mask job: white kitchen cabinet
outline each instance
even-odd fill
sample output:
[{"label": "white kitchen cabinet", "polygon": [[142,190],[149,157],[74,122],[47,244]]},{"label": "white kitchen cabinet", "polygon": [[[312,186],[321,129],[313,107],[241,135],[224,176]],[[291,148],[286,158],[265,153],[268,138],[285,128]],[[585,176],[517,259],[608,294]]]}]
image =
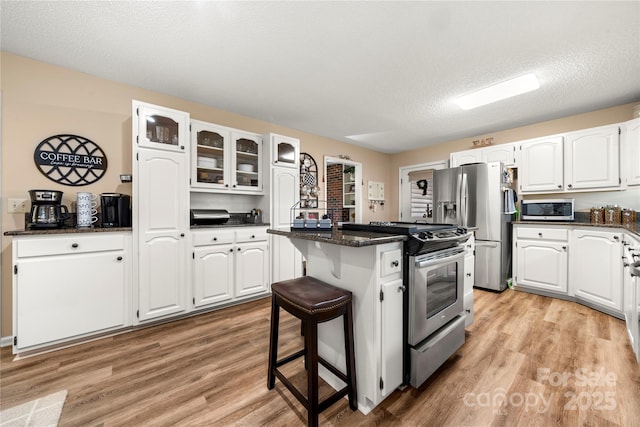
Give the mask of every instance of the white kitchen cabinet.
[{"label": "white kitchen cabinet", "polygon": [[267,293],[269,284],[269,251],[268,238],[265,227],[251,227],[229,228],[222,228],[200,229],[192,231],[193,257],[192,273],[193,285],[193,303],[195,308],[201,308],[234,301],[250,296]]},{"label": "white kitchen cabinet", "polygon": [[295,138],[285,136],[271,133],[266,137],[270,144],[271,150],[271,162],[272,166],[295,169],[299,171],[300,144],[300,140]]},{"label": "white kitchen cabinet", "polygon": [[556,192],[562,191],[564,187],[563,174],[564,169],[563,164],[563,136],[553,136],[551,137],[539,138],[523,141],[516,143],[520,156],[520,163],[518,173],[519,187],[520,193],[533,193]]},{"label": "white kitchen cabinet", "polygon": [[188,151],[188,137],[189,117],[188,113],[137,101],[133,101],[133,116],[135,120],[133,132],[134,136],[135,146],[154,149],[179,152],[183,153]]},{"label": "white kitchen cabinet", "polygon": [[465,319],[465,328],[473,323],[474,314],[473,297],[473,289],[475,278],[474,272],[475,268],[475,240],[473,236],[465,243],[464,272],[464,308],[466,316]]},{"label": "white kitchen cabinet", "polygon": [[113,232],[76,235],[34,236],[14,237],[12,248],[14,273],[13,278],[13,303],[14,353],[19,353],[123,328],[131,325],[131,258],[131,235]]},{"label": "white kitchen cabinet", "polygon": [[595,230],[591,228],[577,229],[572,230],[571,246],[572,250],[570,257],[570,268],[569,272],[571,279],[573,294],[576,298],[609,310],[619,316],[622,312],[622,255],[621,232]]},{"label": "white kitchen cabinet", "polygon": [[262,179],[264,166],[262,160],[263,156],[262,139],[260,135],[192,119],[191,124],[191,191],[243,194],[262,194],[264,189]]},{"label": "white kitchen cabinet", "polygon": [[231,181],[230,165],[231,161],[231,129],[221,126],[191,119],[191,188],[217,190],[228,192]]},{"label": "white kitchen cabinet", "polygon": [[470,149],[472,150],[467,150],[456,152],[450,154],[450,167],[455,167],[470,163],[475,163],[482,162],[482,154],[480,149]]},{"label": "white kitchen cabinet", "polygon": [[[189,165],[188,150],[169,150],[153,145],[145,146],[133,143],[133,225],[134,235],[133,242],[134,252],[138,258],[133,272],[137,285],[138,320],[143,321],[165,317],[185,312],[187,308],[188,293],[186,261],[187,247],[185,238],[189,228]],[[133,101],[133,124],[134,140],[143,140],[142,135],[138,135],[139,130],[144,128],[138,121],[146,120],[145,116],[136,114],[138,110],[142,111],[141,103]],[[181,146],[188,147],[188,131],[186,126],[179,126],[178,140]],[[189,123],[189,115],[183,112],[179,123]],[[164,111],[163,107],[154,107],[153,111]],[[179,114],[173,110],[168,110],[174,116]]]},{"label": "white kitchen cabinet", "polygon": [[[291,209],[299,201],[299,169],[285,168],[277,166],[272,168],[271,172],[270,195],[270,223],[272,228],[282,231],[289,231],[291,224]],[[271,235],[271,270],[272,274],[271,281],[276,282],[302,276],[302,255],[294,246],[288,238],[276,235]]]},{"label": "white kitchen cabinet", "polygon": [[[397,326],[402,324],[403,320],[403,282],[402,278],[397,278],[392,280],[381,283],[381,289],[384,299],[381,303],[381,377],[380,391],[381,397],[385,397],[392,393],[402,383],[403,373],[403,364],[397,362],[403,358],[402,350],[404,345],[403,340],[403,336],[398,330]],[[401,253],[394,258],[401,259]]]},{"label": "white kitchen cabinet", "polygon": [[564,178],[566,191],[592,189],[617,188],[621,185],[619,162],[619,143],[620,127],[616,125],[609,125],[565,134],[564,153]]},{"label": "white kitchen cabinet", "polygon": [[634,239],[627,235],[624,237],[623,278],[623,309],[625,322],[631,346],[636,356],[637,361],[640,362],[640,277],[632,275],[631,266],[634,262],[633,252],[640,251],[640,241]]},{"label": "white kitchen cabinet", "polygon": [[640,185],[640,117],[622,124],[621,159],[623,170],[624,183],[628,186],[633,186]]},{"label": "white kitchen cabinet", "polygon": [[194,283],[193,290],[194,293],[193,302],[195,308],[199,308],[205,306],[227,301],[233,299],[234,267],[233,245],[222,245],[205,246],[193,248],[193,279]]},{"label": "white kitchen cabinet", "polygon": [[517,286],[566,295],[568,290],[568,232],[564,229],[518,226],[514,228],[514,240],[513,247],[515,271],[514,280]]},{"label": "white kitchen cabinet", "polygon": [[482,162],[486,163],[495,162],[502,162],[504,166],[517,166],[516,154],[520,152],[516,150],[516,143],[509,143],[507,144],[502,144],[486,147],[480,149],[481,153]]}]

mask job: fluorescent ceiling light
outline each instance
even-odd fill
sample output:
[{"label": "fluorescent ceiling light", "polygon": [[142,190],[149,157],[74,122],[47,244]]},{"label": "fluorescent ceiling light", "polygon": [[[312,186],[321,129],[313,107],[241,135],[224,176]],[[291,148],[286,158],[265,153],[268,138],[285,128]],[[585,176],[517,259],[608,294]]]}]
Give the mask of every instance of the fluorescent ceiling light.
[{"label": "fluorescent ceiling light", "polygon": [[455,101],[462,109],[467,110],[495,102],[535,90],[539,88],[539,83],[534,73],[530,73],[477,91],[455,99]]}]

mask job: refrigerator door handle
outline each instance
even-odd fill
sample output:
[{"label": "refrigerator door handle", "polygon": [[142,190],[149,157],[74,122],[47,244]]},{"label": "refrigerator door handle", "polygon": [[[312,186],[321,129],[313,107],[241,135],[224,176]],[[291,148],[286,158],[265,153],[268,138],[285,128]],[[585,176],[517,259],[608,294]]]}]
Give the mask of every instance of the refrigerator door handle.
[{"label": "refrigerator door handle", "polygon": [[460,220],[459,222],[461,226],[466,227],[468,222],[468,187],[467,174],[463,172],[461,176],[461,189],[460,196],[461,200],[460,213]]}]

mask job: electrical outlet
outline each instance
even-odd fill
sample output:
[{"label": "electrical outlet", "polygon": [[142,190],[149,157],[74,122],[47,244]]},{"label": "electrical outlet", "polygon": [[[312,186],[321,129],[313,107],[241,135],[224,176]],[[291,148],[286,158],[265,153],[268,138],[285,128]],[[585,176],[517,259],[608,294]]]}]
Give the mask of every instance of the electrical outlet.
[{"label": "electrical outlet", "polygon": [[27,199],[8,199],[8,213],[27,213]]}]

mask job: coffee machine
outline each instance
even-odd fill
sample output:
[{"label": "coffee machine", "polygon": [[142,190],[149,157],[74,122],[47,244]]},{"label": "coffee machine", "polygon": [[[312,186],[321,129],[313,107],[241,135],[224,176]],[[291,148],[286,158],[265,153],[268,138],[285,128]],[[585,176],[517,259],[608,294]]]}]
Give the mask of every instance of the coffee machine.
[{"label": "coffee machine", "polygon": [[30,228],[57,228],[63,226],[65,221],[70,217],[67,206],[61,204],[63,192],[50,190],[29,190],[31,201],[31,207],[28,224]]},{"label": "coffee machine", "polygon": [[130,196],[118,193],[105,193],[101,195],[101,205],[102,227],[131,227],[131,217]]}]

